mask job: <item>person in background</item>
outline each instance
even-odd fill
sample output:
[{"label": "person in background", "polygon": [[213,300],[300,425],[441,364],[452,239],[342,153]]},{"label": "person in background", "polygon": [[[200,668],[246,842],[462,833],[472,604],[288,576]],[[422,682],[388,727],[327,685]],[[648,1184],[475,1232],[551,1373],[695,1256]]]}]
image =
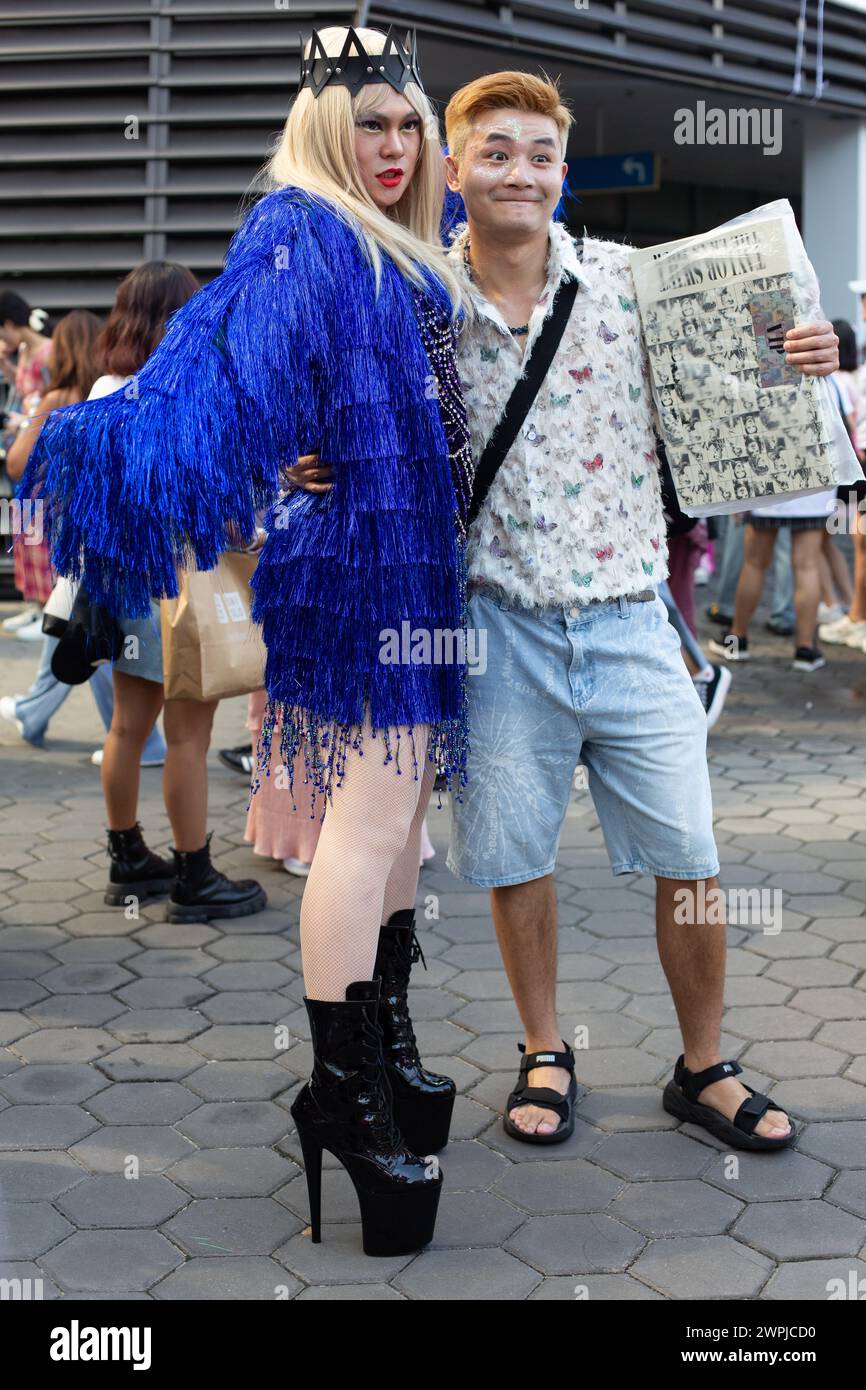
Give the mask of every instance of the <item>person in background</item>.
[{"label": "person in background", "polygon": [[[119,620],[125,641],[123,652],[113,665],[114,711],[102,758],[102,782],[108,821],[108,850],[111,862],[105,902],[122,906],[130,894],[147,897],[170,891],[167,921],[196,921],[244,916],[263,910],[268,899],[255,880],[231,881],[211,864],[207,828],[207,757],[216,702],[164,700],[162,651],[159,603],[153,600],[149,617]],[[197,292],[200,283],[187,267],[168,261],[151,261],[134,268],[120,284],[112,310],[96,344],[96,359],[105,372],[93,385],[89,399],[96,400],[123,388],[135,400],[135,375],[162,339],[168,319]],[[166,743],[163,795],[175,840],[173,864],[148,849],[137,819],[141,754],[162,709]]]},{"label": "person in background", "polygon": [[[847,611],[835,619],[821,624],[818,630],[819,638],[830,645],[841,644],[866,652],[866,501],[866,479],[860,483],[839,489],[839,501],[845,505],[845,516],[852,522],[852,539],[854,556],[852,594]],[[840,340],[840,370],[830,379],[841,391],[849,434],[861,464],[866,460],[866,366],[858,366],[857,342],[853,326],[845,320],[835,320],[834,327]]]},{"label": "person in background", "polygon": [[[24,422],[7,453],[6,465],[9,479],[15,483],[20,479],[46,418],[52,410],[69,403],[86,399],[94,379],[94,344],[102,325],[98,316],[80,309],[60,318],[50,344],[46,393],[31,404],[31,414]],[[57,679],[50,668],[58,638],[43,635],[40,664],[34,681],[26,693],[0,698],[0,717],[15,725],[20,736],[35,747],[42,747],[50,720],[68,697],[73,687]],[[111,672],[106,664],[95,668],[89,684],[106,729],[110,728],[113,706]],[[158,765],[163,761],[164,747],[159,730],[154,730],[142,753],[142,765]]]},{"label": "person in background", "polygon": [[[6,449],[13,447],[17,430],[33,413],[47,387],[52,340],[42,331],[47,315],[44,310],[34,310],[15,290],[0,290],[0,371],[13,388],[13,394],[7,405],[9,420]],[[41,640],[41,610],[51,593],[54,583],[47,544],[44,540],[31,546],[19,534],[13,541],[15,586],[22,593],[26,605],[22,612],[4,621],[2,629],[28,640]]]}]

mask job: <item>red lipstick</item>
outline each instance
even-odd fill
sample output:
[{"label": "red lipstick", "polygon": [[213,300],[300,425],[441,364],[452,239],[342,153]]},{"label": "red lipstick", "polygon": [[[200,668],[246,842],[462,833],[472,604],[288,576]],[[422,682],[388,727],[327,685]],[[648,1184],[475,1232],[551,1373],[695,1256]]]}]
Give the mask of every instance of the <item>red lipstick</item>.
[{"label": "red lipstick", "polygon": [[376,175],[379,182],[385,187],[392,188],[398,186],[404,177],[403,170],[398,168],[390,168]]}]

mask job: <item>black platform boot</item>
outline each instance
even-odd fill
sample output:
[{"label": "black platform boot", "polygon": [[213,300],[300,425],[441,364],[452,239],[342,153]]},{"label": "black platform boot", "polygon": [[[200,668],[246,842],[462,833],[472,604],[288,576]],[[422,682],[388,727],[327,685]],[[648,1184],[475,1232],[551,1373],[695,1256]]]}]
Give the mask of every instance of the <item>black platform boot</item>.
[{"label": "black platform boot", "polygon": [[167,892],[171,888],[174,872],[171,863],[149,849],[143,838],[140,824],[136,823],[131,829],[117,831],[108,830],[108,852],[111,862],[108,882],[104,896],[105,904],[122,907],[128,897],[146,898]]},{"label": "black platform boot", "polygon": [[310,1021],[314,1059],[312,1078],[301,1089],[290,1108],[297,1127],[308,1184],[312,1242],[321,1241],[321,1162],[323,1149],[335,1155],[348,1173],[359,1199],[364,1253],[381,1256],[412,1254],[432,1240],[443,1178],[436,1159],[426,1159],[410,1150],[394,1122],[391,1094],[384,1066],[381,1029],[377,1021],[379,980],[350,983],[343,1002],[304,999]]},{"label": "black platform boot", "polygon": [[255,914],[267,906],[267,896],[257,881],[247,879],[232,881],[213,867],[210,858],[210,847],[211,832],[204,846],[195,852],[172,850],[175,864],[175,874],[165,920],[171,922],[204,922],[212,919],[233,918]]},{"label": "black platform boot", "polygon": [[412,964],[419,959],[426,965],[414,928],[415,913],[412,908],[391,913],[387,924],[381,926],[374,975],[381,978],[379,1020],[383,1034],[383,1049],[387,1073],[393,1095],[395,1119],[406,1142],[413,1151],[421,1154],[436,1153],[447,1144],[456,1088],[452,1078],[427,1071],[421,1061],[408,1006],[408,988]]}]

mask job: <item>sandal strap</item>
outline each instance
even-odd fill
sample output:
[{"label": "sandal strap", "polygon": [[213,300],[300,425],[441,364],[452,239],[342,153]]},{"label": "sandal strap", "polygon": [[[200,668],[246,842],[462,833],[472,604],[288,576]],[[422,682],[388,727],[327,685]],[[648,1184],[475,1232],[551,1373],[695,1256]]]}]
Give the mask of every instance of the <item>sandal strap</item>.
[{"label": "sandal strap", "polygon": [[774,1108],[771,1098],[760,1092],[755,1092],[751,1087],[745,1087],[750,1093],[749,1098],[743,1102],[736,1113],[733,1122],[736,1128],[747,1134],[752,1134],[757,1125],[768,1109]]},{"label": "sandal strap", "polygon": [[557,1066],[569,1070],[573,1075],[575,1063],[573,1050],[562,1040],[566,1051],[541,1051],[526,1053],[524,1044],[518,1043],[518,1049],[523,1055],[520,1065],[520,1075],[526,1075],[528,1071],[540,1066]]},{"label": "sandal strap", "polygon": [[547,1109],[553,1109],[559,1116],[562,1121],[566,1121],[569,1113],[569,1095],[565,1096],[549,1088],[543,1087],[525,1087],[516,1089],[510,1094],[506,1107],[507,1113],[518,1106],[534,1104]]},{"label": "sandal strap", "polygon": [[734,1060],[722,1061],[693,1074],[684,1064],[684,1058],[682,1054],[676,1062],[674,1079],[688,1100],[697,1103],[700,1092],[714,1082],[742,1073],[743,1068]]}]

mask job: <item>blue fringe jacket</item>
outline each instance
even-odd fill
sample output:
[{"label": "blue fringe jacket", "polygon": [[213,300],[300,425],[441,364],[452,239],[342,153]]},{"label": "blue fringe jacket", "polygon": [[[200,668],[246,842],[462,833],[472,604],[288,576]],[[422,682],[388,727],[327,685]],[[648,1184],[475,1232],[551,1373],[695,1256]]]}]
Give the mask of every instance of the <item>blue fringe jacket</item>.
[{"label": "blue fringe jacket", "polygon": [[[254,207],[230,243],[223,272],[172,316],[160,344],[130,383],[107,397],[52,411],[34,448],[20,491],[45,499],[54,566],[60,573],[82,578],[90,597],[120,616],[148,614],[151,597],[177,595],[179,568],[213,568],[221,552],[253,532],[256,511],[268,507],[267,536],[255,576],[253,614],[265,636],[268,704],[260,765],[265,767],[275,723],[282,721],[280,752],[288,767],[303,746],[309,782],[326,793],[341,778],[347,745],[357,746],[367,700],[373,730],[383,732],[388,761],[396,725],[432,724],[428,755],[463,786],[467,750],[465,664],[387,664],[380,660],[384,629],[465,630],[465,565],[454,522],[455,499],[445,434],[408,282],[384,256],[380,289],[356,234],[329,206],[294,187],[270,193]],[[332,467],[334,484],[329,493],[280,492],[280,471],[311,451]],[[429,302],[441,316],[451,312],[443,287],[428,276]]]}]

